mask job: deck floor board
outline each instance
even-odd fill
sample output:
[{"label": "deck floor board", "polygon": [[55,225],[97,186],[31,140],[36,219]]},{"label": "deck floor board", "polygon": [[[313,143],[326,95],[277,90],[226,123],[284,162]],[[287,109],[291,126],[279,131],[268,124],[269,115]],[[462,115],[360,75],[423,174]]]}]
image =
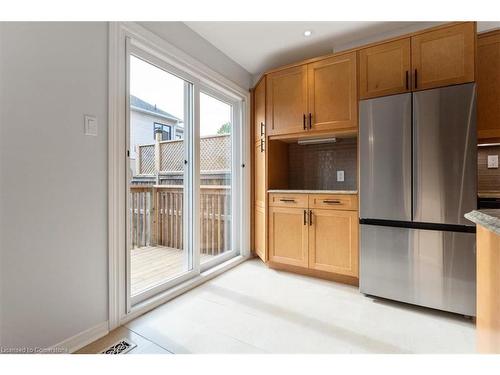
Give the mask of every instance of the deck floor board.
[{"label": "deck floor board", "polygon": [[[132,249],[131,252],[131,294],[133,296],[147,289],[164,281],[186,272],[184,250],[161,246],[148,246]],[[201,254],[201,261],[203,262],[212,257],[211,255]]]}]

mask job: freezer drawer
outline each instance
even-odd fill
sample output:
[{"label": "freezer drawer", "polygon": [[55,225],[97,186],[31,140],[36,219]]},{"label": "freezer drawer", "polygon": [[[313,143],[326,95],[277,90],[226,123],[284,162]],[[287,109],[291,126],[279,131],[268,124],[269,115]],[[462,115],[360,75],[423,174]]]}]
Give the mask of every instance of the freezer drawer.
[{"label": "freezer drawer", "polygon": [[476,258],[474,233],[468,233],[379,226],[362,224],[360,228],[360,292],[367,294],[471,316],[475,316]]}]

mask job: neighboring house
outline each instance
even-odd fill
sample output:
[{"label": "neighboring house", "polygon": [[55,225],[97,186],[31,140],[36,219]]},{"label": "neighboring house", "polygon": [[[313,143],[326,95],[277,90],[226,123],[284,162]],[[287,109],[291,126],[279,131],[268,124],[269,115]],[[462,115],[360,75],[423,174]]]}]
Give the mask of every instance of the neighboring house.
[{"label": "neighboring house", "polygon": [[130,154],[131,159],[135,159],[135,145],[146,144],[153,144],[155,139],[154,136],[157,129],[162,132],[162,140],[172,140],[183,139],[183,133],[184,129],[182,120],[141,99],[131,94],[130,99],[130,143],[131,147]]}]

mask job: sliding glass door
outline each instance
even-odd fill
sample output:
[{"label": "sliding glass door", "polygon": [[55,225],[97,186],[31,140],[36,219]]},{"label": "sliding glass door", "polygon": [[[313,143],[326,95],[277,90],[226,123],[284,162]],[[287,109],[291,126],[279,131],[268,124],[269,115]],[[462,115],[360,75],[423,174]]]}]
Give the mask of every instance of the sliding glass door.
[{"label": "sliding glass door", "polygon": [[190,276],[193,272],[193,249],[188,230],[189,192],[192,190],[190,186],[188,157],[190,152],[189,131],[192,116],[193,84],[175,74],[175,71],[155,58],[130,47],[129,63],[128,150],[128,177],[129,291],[132,303],[142,300]]},{"label": "sliding glass door", "polygon": [[197,275],[201,272],[238,254],[236,242],[238,238],[239,218],[233,214],[240,198],[235,185],[238,180],[239,151],[236,147],[235,136],[239,134],[241,106],[237,101],[214,89],[202,84],[182,71],[159,58],[148,53],[129,42],[128,48],[127,83],[127,213],[127,281],[128,307],[166,290]]},{"label": "sliding glass door", "polygon": [[233,154],[235,126],[239,123],[239,109],[238,104],[220,93],[208,88],[202,88],[199,98],[200,102],[199,141],[200,156],[199,161],[199,175],[200,187],[199,191],[200,217],[200,261],[202,270],[208,268],[234,255],[235,243],[233,239],[237,228],[233,228],[233,218],[234,184],[235,180],[233,176],[235,168]]}]

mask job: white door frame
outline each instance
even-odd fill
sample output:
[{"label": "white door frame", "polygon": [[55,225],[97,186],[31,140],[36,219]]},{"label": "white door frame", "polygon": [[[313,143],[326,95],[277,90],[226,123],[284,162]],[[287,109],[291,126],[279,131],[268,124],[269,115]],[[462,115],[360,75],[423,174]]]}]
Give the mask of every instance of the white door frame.
[{"label": "white door frame", "polygon": [[[132,22],[109,22],[109,56],[108,144],[108,227],[109,317],[109,329],[111,330],[131,319],[157,306],[245,260],[250,256],[250,120],[250,96],[249,92],[139,25]],[[237,167],[241,177],[238,189],[241,197],[240,206],[235,212],[243,212],[239,225],[240,241],[239,245],[240,256],[204,272],[192,279],[129,309],[127,305],[126,258],[126,201],[127,197],[126,186],[126,128],[127,96],[126,79],[127,75],[126,52],[126,38],[131,38],[142,50],[166,62],[173,67],[196,79],[200,86],[214,89],[241,103],[241,121],[240,146],[241,163],[245,168]],[[191,169],[194,191],[199,187],[199,172],[196,167]],[[198,224],[195,219],[192,233],[196,234],[192,240],[195,248],[199,248]],[[199,145],[195,145],[192,156],[196,156],[199,151]],[[199,199],[194,199],[192,210],[197,209]],[[199,106],[195,105],[196,111]]]}]

